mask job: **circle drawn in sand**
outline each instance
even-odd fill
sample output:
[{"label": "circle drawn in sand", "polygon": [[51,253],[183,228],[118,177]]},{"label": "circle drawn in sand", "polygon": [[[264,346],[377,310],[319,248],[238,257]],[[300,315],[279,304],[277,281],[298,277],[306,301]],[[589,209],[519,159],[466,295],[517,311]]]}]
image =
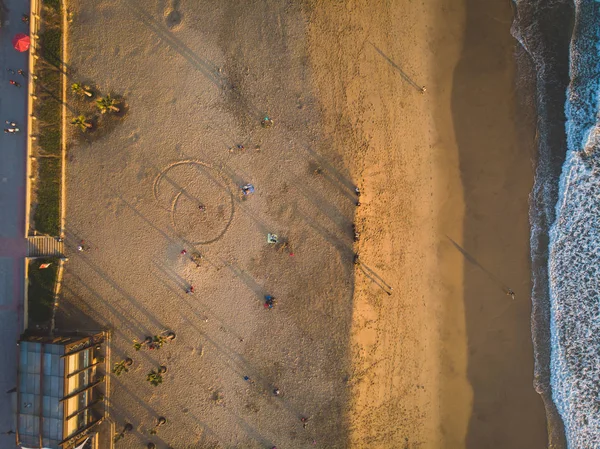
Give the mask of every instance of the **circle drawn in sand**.
[{"label": "circle drawn in sand", "polygon": [[154,197],[162,208],[170,213],[172,226],[180,236],[194,245],[209,244],[217,241],[222,238],[231,224],[234,214],[234,197],[229,180],[213,167],[200,161],[187,160],[174,163],[165,168],[155,179],[153,189]]},{"label": "circle drawn in sand", "polygon": [[181,24],[183,17],[181,13],[176,10],[172,10],[168,13],[167,13],[165,18],[166,24],[168,28],[172,29],[176,27]]}]

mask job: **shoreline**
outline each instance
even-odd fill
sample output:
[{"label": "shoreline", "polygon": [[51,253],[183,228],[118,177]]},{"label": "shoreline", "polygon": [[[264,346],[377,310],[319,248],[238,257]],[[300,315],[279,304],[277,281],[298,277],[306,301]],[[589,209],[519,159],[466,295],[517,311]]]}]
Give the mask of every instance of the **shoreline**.
[{"label": "shoreline", "polygon": [[[530,234],[528,201],[533,183],[533,168],[530,161],[536,156],[534,116],[531,106],[527,112],[518,102],[515,53],[516,43],[510,33],[513,15],[510,4],[503,2],[485,4],[472,0],[467,3],[467,16],[465,42],[460,61],[455,70],[452,107],[460,157],[460,164],[466,208],[462,246],[469,261],[465,263],[464,282],[469,357],[468,366],[468,380],[473,389],[473,405],[466,441],[467,447],[547,447],[547,427],[543,403],[532,387],[534,358],[530,323],[531,305],[528,299],[531,293]],[[510,288],[517,293],[517,301],[511,301],[506,295]]]},{"label": "shoreline", "polygon": [[[511,33],[522,43],[523,54],[519,61],[524,66],[531,65],[531,77],[535,87],[536,96],[533,100],[538,108],[537,127],[537,142],[538,152],[534,187],[532,191],[530,210],[532,263],[533,267],[532,316],[532,332],[535,362],[534,388],[541,396],[545,407],[548,424],[549,447],[553,449],[566,449],[565,426],[552,398],[550,362],[551,343],[550,338],[550,309],[548,259],[550,226],[555,221],[555,209],[558,199],[558,186],[566,151],[565,108],[567,87],[569,83],[569,49],[574,17],[573,6],[566,3],[549,6],[542,2],[534,1],[520,2],[516,11],[517,17]],[[556,34],[555,29],[563,30],[562,34]]]}]

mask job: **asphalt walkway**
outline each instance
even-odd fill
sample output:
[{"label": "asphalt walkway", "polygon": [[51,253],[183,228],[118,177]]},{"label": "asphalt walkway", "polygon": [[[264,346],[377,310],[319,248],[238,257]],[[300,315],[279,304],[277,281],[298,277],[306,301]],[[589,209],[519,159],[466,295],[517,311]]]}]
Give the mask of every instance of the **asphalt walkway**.
[{"label": "asphalt walkway", "polygon": [[[23,329],[23,313],[24,259],[26,250],[25,229],[26,161],[26,148],[27,80],[16,72],[19,68],[27,71],[28,53],[20,53],[13,49],[11,41],[15,34],[20,32],[29,34],[29,26],[21,21],[21,16],[29,11],[30,0],[4,0],[5,9],[4,20],[0,29],[0,121],[5,129],[11,125],[4,124],[6,120],[17,123],[20,132],[16,134],[0,133],[0,340],[3,344],[0,350],[0,448],[15,448],[15,436],[7,432],[15,431],[15,416],[13,408],[16,404],[16,393],[6,393],[16,386],[17,359],[16,342]],[[8,82],[12,79],[20,83],[22,87],[18,88]],[[8,70],[14,70],[14,75]]]}]

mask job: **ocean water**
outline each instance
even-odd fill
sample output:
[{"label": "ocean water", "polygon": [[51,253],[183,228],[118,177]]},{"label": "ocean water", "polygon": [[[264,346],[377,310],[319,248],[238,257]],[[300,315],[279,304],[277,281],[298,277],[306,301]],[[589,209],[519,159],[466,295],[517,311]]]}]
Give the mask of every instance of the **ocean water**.
[{"label": "ocean water", "polygon": [[566,116],[567,153],[559,184],[559,196],[556,208],[556,219],[550,229],[549,268],[551,311],[551,377],[552,397],[564,422],[566,439],[569,448],[600,448],[600,121],[600,2],[593,0],[577,0],[575,4],[575,23],[570,56],[570,80],[565,108]]},{"label": "ocean water", "polygon": [[[538,93],[538,160],[530,207],[532,264],[534,277],[532,331],[536,356],[536,375],[535,386],[545,399],[551,430],[556,431],[560,426],[561,438],[569,449],[600,448],[600,0],[516,0],[517,17],[512,32],[534,62]],[[549,51],[552,46],[559,49],[568,44],[566,54]],[[563,72],[568,69],[566,79]]]}]

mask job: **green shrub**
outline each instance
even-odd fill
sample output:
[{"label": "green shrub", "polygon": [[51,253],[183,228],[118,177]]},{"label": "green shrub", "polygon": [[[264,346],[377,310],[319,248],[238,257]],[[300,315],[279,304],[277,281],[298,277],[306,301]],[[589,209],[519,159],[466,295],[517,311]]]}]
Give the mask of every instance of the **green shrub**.
[{"label": "green shrub", "polygon": [[[54,300],[54,286],[56,281],[58,269],[58,259],[54,258],[38,259],[29,261],[28,306],[28,312],[29,318],[32,323],[45,323],[51,320]],[[51,263],[50,267],[43,269],[39,269],[40,265],[44,263]]]},{"label": "green shrub", "polygon": [[61,175],[61,160],[58,158],[40,158],[39,161],[36,200],[37,204],[35,210],[34,217],[35,227],[40,233],[52,235],[58,235],[60,230],[60,219],[59,214],[61,187],[60,183]]}]

